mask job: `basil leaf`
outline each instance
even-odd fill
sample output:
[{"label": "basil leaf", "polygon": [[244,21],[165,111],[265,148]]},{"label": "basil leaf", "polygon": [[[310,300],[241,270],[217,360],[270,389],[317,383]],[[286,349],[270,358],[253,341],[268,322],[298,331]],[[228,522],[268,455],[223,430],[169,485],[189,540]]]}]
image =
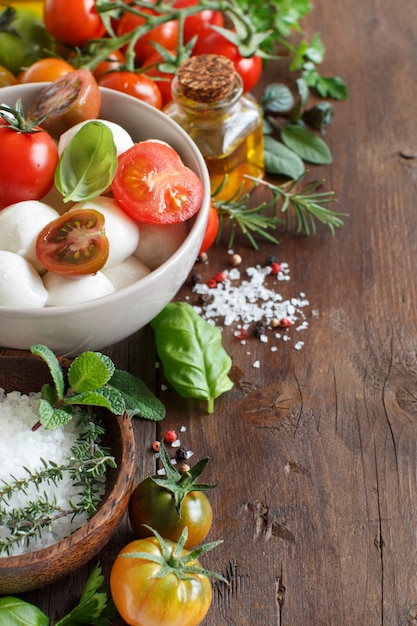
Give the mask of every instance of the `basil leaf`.
[{"label": "basil leaf", "polygon": [[209,413],[213,413],[214,399],[232,388],[233,384],[228,375],[232,362],[222,345],[221,331],[216,327],[210,324],[195,312],[192,306],[185,302],[169,303],[150,323],[155,332],[156,348],[164,369],[164,373],[168,381],[181,396],[188,398],[194,398],[207,400]]},{"label": "basil leaf", "polygon": [[284,175],[294,180],[296,180],[305,173],[305,167],[301,158],[291,150],[281,143],[271,137],[266,135],[264,138],[264,147],[265,167],[266,173],[277,175]]},{"label": "basil leaf", "polygon": [[166,416],[166,409],[162,403],[148,388],[145,383],[128,372],[119,370],[116,370],[109,382],[110,386],[117,389],[122,395],[125,401],[126,406],[126,410],[130,418],[136,416],[153,421],[160,421]]},{"label": "basil leaf", "polygon": [[90,121],[82,126],[64,149],[55,172],[55,185],[62,195],[65,202],[72,201],[81,201],[91,199],[99,195],[107,189],[112,181],[117,168],[117,152],[112,132],[106,125],[98,121]]},{"label": "basil leaf", "polygon": [[0,624],[7,624],[7,626],[49,626],[49,619],[42,611],[35,606],[15,597],[9,596],[0,597]]},{"label": "basil leaf", "polygon": [[281,130],[281,138],[283,142],[289,149],[293,151],[304,160],[316,164],[330,164],[332,161],[332,155],[326,143],[319,137],[309,130],[304,127],[292,124],[289,124]]}]

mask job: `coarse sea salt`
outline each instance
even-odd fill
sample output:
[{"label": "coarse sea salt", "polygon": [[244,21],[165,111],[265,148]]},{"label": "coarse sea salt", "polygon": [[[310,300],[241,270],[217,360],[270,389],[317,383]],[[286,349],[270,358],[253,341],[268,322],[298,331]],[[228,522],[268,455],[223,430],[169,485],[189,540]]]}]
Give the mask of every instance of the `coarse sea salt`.
[{"label": "coarse sea salt", "polygon": [[[266,326],[272,326],[274,321],[284,319],[289,320],[289,327],[274,334],[274,338],[286,341],[292,340],[289,332],[290,326],[299,331],[306,330],[309,326],[304,309],[310,304],[303,291],[297,296],[284,297],[277,289],[278,284],[290,281],[290,269],[288,263],[280,263],[280,271],[276,274],[272,274],[271,266],[267,265],[263,266],[259,265],[246,268],[246,277],[237,267],[225,272],[225,279],[217,283],[214,288],[202,282],[197,282],[193,287],[193,292],[201,296],[202,305],[194,305],[194,309],[205,319],[213,324],[218,324],[231,329],[244,343],[245,339],[237,329],[247,330],[252,324],[262,323]],[[259,337],[260,341],[267,343],[269,337],[262,332]],[[298,341],[294,347],[300,350],[305,342]]]},{"label": "coarse sea salt", "polygon": [[[28,474],[24,468],[33,471],[43,467],[42,460],[53,461],[58,465],[65,463],[67,457],[78,436],[74,419],[64,427],[52,430],[47,430],[41,427],[32,432],[31,427],[38,421],[38,408],[39,394],[24,395],[16,391],[7,394],[0,388],[0,459],[0,490],[5,483],[11,483],[12,478],[27,478]],[[49,500],[56,499],[58,506],[65,510],[69,509],[68,501],[79,502],[78,490],[66,471],[62,480],[57,481],[57,486],[52,483],[39,485],[39,491],[32,485],[24,492],[14,493],[10,500],[0,500],[0,508],[5,511],[25,506],[39,495],[47,493]],[[42,530],[42,536],[31,539],[29,546],[25,542],[14,544],[9,556],[37,550],[61,540],[81,526],[88,520],[86,514],[74,516],[68,515],[54,521],[51,528]],[[7,527],[0,525],[0,540],[4,540],[8,535]],[[4,552],[0,556],[8,557]]]}]

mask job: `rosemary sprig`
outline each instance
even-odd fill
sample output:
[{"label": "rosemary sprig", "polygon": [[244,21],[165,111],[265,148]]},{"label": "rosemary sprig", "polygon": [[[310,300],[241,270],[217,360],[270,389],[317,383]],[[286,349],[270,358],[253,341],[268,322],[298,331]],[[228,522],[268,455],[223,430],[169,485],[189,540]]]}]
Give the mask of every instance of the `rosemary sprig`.
[{"label": "rosemary sprig", "polygon": [[[258,235],[272,243],[279,244],[278,239],[269,231],[276,228],[283,223],[288,231],[293,228],[293,217],[295,217],[295,226],[297,234],[303,232],[308,236],[316,234],[317,230],[316,221],[320,222],[329,227],[333,235],[336,229],[344,224],[341,218],[348,214],[334,212],[324,206],[337,201],[333,191],[315,192],[318,187],[322,185],[323,179],[319,180],[309,185],[300,191],[295,189],[302,177],[297,180],[277,185],[262,179],[249,176],[244,176],[256,186],[266,186],[271,191],[271,199],[253,207],[249,206],[250,193],[246,193],[241,197],[228,200],[216,200],[216,191],[212,199],[220,217],[219,239],[224,228],[225,220],[229,220],[231,228],[228,246],[232,247],[237,227],[246,236],[254,249],[258,249],[258,245],[254,235]],[[281,219],[278,215],[285,215],[285,219]]]}]

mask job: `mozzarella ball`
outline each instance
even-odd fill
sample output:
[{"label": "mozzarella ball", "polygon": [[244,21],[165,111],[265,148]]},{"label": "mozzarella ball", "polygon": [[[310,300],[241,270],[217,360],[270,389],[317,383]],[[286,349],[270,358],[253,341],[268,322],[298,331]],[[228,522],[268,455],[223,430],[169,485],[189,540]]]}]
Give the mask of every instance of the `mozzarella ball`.
[{"label": "mozzarella ball", "polygon": [[0,305],[4,306],[20,308],[40,308],[44,306],[47,300],[48,293],[44,286],[41,278],[36,270],[30,262],[20,255],[10,251],[0,250]]},{"label": "mozzarella ball", "polygon": [[94,209],[102,213],[105,219],[105,233],[109,241],[109,256],[104,266],[107,268],[121,263],[134,253],[139,241],[139,226],[128,216],[124,212],[113,198],[105,196],[100,196],[95,199],[81,202],[75,204],[73,209]]},{"label": "mozzarella ball", "polygon": [[151,270],[141,261],[133,256],[131,256],[123,262],[115,266],[102,270],[105,275],[114,286],[115,290],[119,290],[136,282],[145,276],[149,274]]},{"label": "mozzarella ball", "polygon": [[142,261],[152,270],[154,270],[167,260],[176,251],[186,238],[187,234],[187,228],[184,222],[180,222],[175,224],[139,224],[140,236],[139,243],[134,253],[135,256]]},{"label": "mozzarella ball", "polygon": [[85,120],[73,126],[61,135],[58,144],[58,151],[60,156],[64,149],[82,126],[87,123],[93,121],[100,122],[107,126],[113,132],[113,139],[116,147],[117,155],[118,156],[125,151],[134,145],[133,140],[127,131],[121,126],[114,122],[102,119],[96,119],[92,120]]},{"label": "mozzarella ball", "polygon": [[37,237],[41,229],[47,224],[55,219],[59,216],[58,212],[48,205],[43,202],[35,200],[27,200],[10,205],[0,211],[0,249],[14,252],[26,258],[39,272],[43,269],[36,256],[35,247]]},{"label": "mozzarella ball", "polygon": [[46,306],[55,306],[70,305],[96,299],[115,292],[115,290],[112,284],[102,272],[76,279],[71,279],[55,274],[52,272],[47,272],[42,279],[48,295],[47,296]]}]

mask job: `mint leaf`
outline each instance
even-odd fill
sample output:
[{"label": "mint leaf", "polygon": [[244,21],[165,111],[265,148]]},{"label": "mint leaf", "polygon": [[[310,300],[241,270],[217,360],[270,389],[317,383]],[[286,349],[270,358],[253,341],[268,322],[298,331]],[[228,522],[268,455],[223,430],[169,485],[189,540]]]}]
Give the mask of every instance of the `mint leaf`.
[{"label": "mint leaf", "polygon": [[62,399],[64,395],[65,385],[63,373],[57,358],[53,352],[46,346],[42,344],[35,344],[30,347],[30,351],[44,360],[48,366],[55,385],[58,398]]},{"label": "mint leaf", "polygon": [[64,149],[55,172],[55,185],[63,196],[65,202],[72,201],[76,202],[95,198],[107,189],[112,181],[117,167],[117,152],[112,133],[108,126],[98,121],[90,121],[82,126]]},{"label": "mint leaf", "polygon": [[72,415],[70,411],[64,408],[60,409],[56,409],[46,400],[41,399],[39,403],[39,420],[42,425],[46,430],[50,430],[55,429],[61,427],[65,425],[72,419]]},{"label": "mint leaf", "polygon": [[291,150],[281,143],[269,136],[264,136],[265,171],[270,174],[287,176],[292,179],[296,180],[305,173],[305,167],[301,158]]},{"label": "mint leaf", "polygon": [[282,113],[291,110],[294,105],[294,98],[290,89],[285,84],[273,83],[266,88],[260,100],[261,105],[266,114]]},{"label": "mint leaf", "polygon": [[305,127],[292,124],[287,124],[281,131],[281,138],[283,142],[288,148],[296,153],[299,157],[305,161],[316,164],[330,164],[332,161],[332,155],[326,143],[319,137]]},{"label": "mint leaf", "polygon": [[108,363],[107,359],[100,353],[88,351],[76,357],[72,363],[68,371],[68,380],[71,387],[75,392],[80,393],[88,391],[93,391],[101,387],[107,383],[113,372]]},{"label": "mint leaf", "polygon": [[144,382],[127,372],[116,369],[112,377],[109,382],[109,385],[117,389],[123,396],[126,406],[126,410],[130,418],[136,416],[153,421],[160,421],[165,417],[166,413],[165,407],[160,401],[149,389]]},{"label": "mint leaf", "polygon": [[99,389],[88,391],[68,397],[64,400],[68,405],[72,404],[102,407],[106,408],[116,415],[122,415],[125,409],[125,404],[123,396],[117,390],[110,387],[101,387]]}]

